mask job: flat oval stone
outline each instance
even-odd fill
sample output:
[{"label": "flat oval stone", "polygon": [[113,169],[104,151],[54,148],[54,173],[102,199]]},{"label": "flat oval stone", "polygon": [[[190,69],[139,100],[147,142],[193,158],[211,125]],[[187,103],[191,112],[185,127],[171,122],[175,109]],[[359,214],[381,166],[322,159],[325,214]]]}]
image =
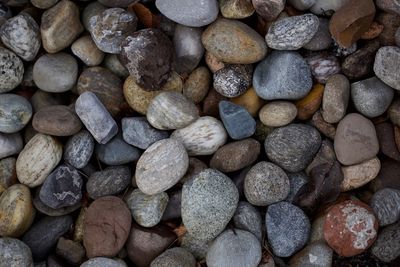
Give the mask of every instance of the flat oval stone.
[{"label": "flat oval stone", "polygon": [[318,30],[319,22],[318,17],[312,14],[304,14],[306,15],[293,16],[281,19],[274,22],[268,30],[265,38],[268,46],[273,49],[280,50],[295,50],[299,49],[311,41],[311,40]]},{"label": "flat oval stone", "polygon": [[[207,241],[213,239],[222,232],[233,216],[238,205],[239,195],[236,187],[232,181],[226,176],[220,172],[212,169],[206,169],[201,172],[191,180],[184,184],[182,194],[182,221],[188,232],[192,236],[198,239]],[[212,213],[209,212],[212,208]]]},{"label": "flat oval stone", "polygon": [[267,100],[282,99],[295,100],[305,97],[312,88],[312,80],[310,67],[302,56],[296,52],[290,51],[274,51],[256,66],[253,77],[253,85],[256,92],[260,97]]},{"label": "flat oval stone", "polygon": [[135,176],[137,186],[144,194],[153,195],[164,191],[175,185],[185,174],[189,165],[189,158],[184,145],[175,139],[168,138],[158,141],[150,146],[142,155],[137,162]]},{"label": "flat oval stone", "polygon": [[332,266],[332,262],[333,252],[331,248],[324,242],[315,242],[308,245],[302,250],[297,253],[291,258],[290,262],[290,266],[298,267],[305,266],[311,266],[328,267]]},{"label": "flat oval stone", "polygon": [[84,262],[79,266],[82,267],[96,267],[100,266],[105,267],[127,267],[126,263],[124,261],[120,260],[116,260],[108,258],[102,257],[94,257]]},{"label": "flat oval stone", "polygon": [[377,52],[375,57],[374,66],[374,71],[376,76],[385,83],[396,90],[400,90],[400,75],[396,69],[400,61],[400,48],[393,46],[386,46],[380,48]]},{"label": "flat oval stone", "polygon": [[171,20],[178,23],[186,26],[195,27],[201,27],[209,24],[216,20],[217,16],[219,12],[218,4],[216,0],[204,0],[200,1],[192,0],[156,0],[156,6],[159,11],[165,16]]},{"label": "flat oval stone", "polygon": [[24,73],[24,68],[22,60],[16,55],[12,52],[6,48],[0,47],[0,56],[2,60],[0,62],[0,93],[9,92],[15,88],[22,82]]},{"label": "flat oval stone", "polygon": [[26,126],[30,120],[32,116],[32,107],[30,103],[24,97],[14,94],[1,94],[0,97],[0,132],[7,133],[13,133],[17,132]]},{"label": "flat oval stone", "polygon": [[88,163],[93,153],[94,149],[94,140],[91,134],[87,130],[83,130],[69,138],[64,148],[64,153],[63,157],[66,162],[78,169],[84,168]]},{"label": "flat oval stone", "polygon": [[298,112],[296,107],[293,103],[286,101],[272,101],[263,106],[259,112],[259,117],[261,122],[267,126],[275,127],[279,127],[284,126],[288,124],[293,121],[296,117]]},{"label": "flat oval stone", "polygon": [[42,184],[46,178],[57,165],[61,159],[62,155],[62,146],[60,142],[53,137],[39,133],[34,136],[25,146],[17,158],[16,167],[17,176],[20,183],[24,184],[32,188]]},{"label": "flat oval stone", "polygon": [[222,95],[228,97],[236,97],[243,94],[250,86],[252,81],[252,75],[253,69],[251,65],[227,65],[214,73],[213,80],[213,85],[215,90]]},{"label": "flat oval stone", "polygon": [[247,110],[241,106],[228,101],[219,101],[219,113],[222,121],[229,135],[232,139],[237,140],[243,139],[251,136],[255,133],[256,127],[256,122]]},{"label": "flat oval stone", "polygon": [[0,238],[0,250],[2,253],[0,256],[0,265],[10,267],[18,267],[22,266],[27,267],[34,267],[32,256],[30,249],[25,243],[17,239],[13,238],[9,238],[3,237],[5,238]]},{"label": "flat oval stone", "polygon": [[345,116],[349,101],[350,95],[350,84],[348,80],[343,74],[337,74],[332,76],[328,79],[324,90],[322,102],[322,116],[325,121],[329,123],[337,123]]},{"label": "flat oval stone", "polygon": [[389,188],[385,188],[376,192],[372,197],[370,204],[371,207],[378,220],[381,227],[392,224],[399,220],[400,216],[400,190]]},{"label": "flat oval stone", "polygon": [[376,178],[381,168],[380,160],[376,157],[357,164],[349,166],[343,166],[342,169],[343,176],[343,180],[341,184],[341,191],[347,191],[355,189],[360,187],[368,183]]},{"label": "flat oval stone", "polygon": [[184,146],[190,156],[207,155],[211,155],[216,152],[218,148],[225,144],[227,140],[227,134],[221,122],[213,117],[205,116],[201,117],[194,122],[184,128],[176,130],[171,134],[171,138],[179,140]]},{"label": "flat oval stone", "polygon": [[234,226],[239,229],[247,231],[253,234],[260,242],[263,236],[262,225],[262,220],[260,212],[257,209],[247,202],[243,201],[240,201],[234,215],[233,220]]},{"label": "flat oval stone", "polygon": [[23,149],[23,141],[21,135],[18,133],[8,134],[4,134],[0,133],[0,159],[2,159],[12,155],[17,154]]},{"label": "flat oval stone", "polygon": [[214,55],[218,59],[226,63],[235,64],[251,64],[263,59],[267,52],[267,47],[265,42],[261,36],[258,33],[248,26],[240,21],[219,18],[203,32],[202,39],[203,44],[206,50]]},{"label": "flat oval stone", "polygon": [[94,66],[98,65],[103,61],[104,57],[104,52],[97,48],[97,47],[93,40],[90,36],[82,36],[82,37],[78,39],[71,45],[71,49],[72,53],[80,59],[85,65],[90,66]]},{"label": "flat oval stone", "polygon": [[97,159],[104,163],[108,165],[121,165],[129,163],[138,160],[142,152],[137,148],[129,144],[124,141],[121,134],[118,134],[111,139],[108,143],[104,144],[96,144],[95,152]]},{"label": "flat oval stone", "polygon": [[176,247],[168,249],[156,258],[151,262],[150,267],[176,266],[187,267],[195,267],[196,265],[196,261],[194,257],[190,252],[183,248],[179,247]]},{"label": "flat oval stone", "polygon": [[[206,260],[207,266],[212,267],[257,267],[261,259],[261,246],[259,240],[254,235],[249,232],[238,229],[231,230],[227,230],[216,238],[208,250]],[[240,253],[236,252],[240,251]]]},{"label": "flat oval stone", "polygon": [[400,256],[400,246],[398,245],[398,241],[400,237],[400,223],[397,223],[384,228],[379,234],[377,239],[374,243],[371,249],[371,253],[380,260],[384,262],[389,263],[393,261]]},{"label": "flat oval stone", "polygon": [[321,144],[321,137],[318,131],[314,127],[303,124],[290,124],[290,125],[275,129],[266,139],[264,144],[266,153],[270,160],[285,170],[291,172],[297,172],[303,170],[311,162],[318,150]]},{"label": "flat oval stone", "polygon": [[252,15],[253,14],[255,10],[251,1],[235,0],[220,0],[219,3],[222,16],[226,18],[235,19],[239,19],[246,18]]}]

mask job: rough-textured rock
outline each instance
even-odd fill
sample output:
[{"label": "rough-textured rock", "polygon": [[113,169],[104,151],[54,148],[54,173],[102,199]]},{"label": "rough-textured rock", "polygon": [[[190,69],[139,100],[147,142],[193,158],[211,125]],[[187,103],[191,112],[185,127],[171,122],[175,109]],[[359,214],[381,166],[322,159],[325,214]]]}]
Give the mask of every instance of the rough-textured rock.
[{"label": "rough-textured rock", "polygon": [[69,138],[64,148],[64,153],[63,157],[65,161],[73,166],[78,169],[84,168],[88,163],[93,153],[94,149],[94,140],[91,134],[87,130],[83,130]]},{"label": "rough-textured rock", "polygon": [[331,248],[323,242],[315,242],[310,244],[293,256],[290,261],[290,266],[297,267],[306,266],[310,266],[328,267],[332,266],[332,260],[333,252]]},{"label": "rough-textured rock", "polygon": [[9,238],[3,237],[5,238],[0,238],[0,249],[2,253],[0,256],[0,265],[10,267],[18,267],[22,266],[27,267],[32,267],[34,266],[31,252],[29,247],[21,241],[17,239],[13,238]]},{"label": "rough-textured rock", "polygon": [[0,194],[4,192],[8,188],[14,184],[18,183],[17,182],[16,172],[15,168],[16,158],[12,157],[8,157],[0,160]]},{"label": "rough-textured rock", "polygon": [[151,262],[150,267],[163,267],[172,266],[191,267],[195,267],[196,265],[196,261],[193,255],[185,249],[180,247],[175,247],[173,248],[167,249],[166,251],[161,254]]},{"label": "rough-textured rock", "polygon": [[8,92],[12,90],[18,86],[22,81],[24,72],[24,68],[22,60],[19,57],[9,50],[2,47],[0,47],[0,56],[2,60],[0,62],[0,93]]},{"label": "rough-textured rock", "polygon": [[197,260],[203,261],[206,258],[207,252],[212,242],[213,241],[206,241],[198,239],[192,236],[188,233],[184,233],[186,234],[182,237],[181,246],[182,247],[186,249],[193,254]]},{"label": "rough-textured rock", "polygon": [[221,69],[214,72],[213,80],[213,86],[216,91],[222,95],[230,98],[232,97],[236,97],[243,94],[251,85],[252,75],[253,69],[251,65],[227,65]]},{"label": "rough-textured rock", "polygon": [[360,187],[366,184],[375,178],[378,174],[381,168],[380,160],[376,157],[357,164],[349,166],[342,166],[343,177],[344,176],[341,186],[341,191],[347,191],[355,189]]},{"label": "rough-textured rock", "polygon": [[[331,35],[329,31],[329,20],[325,18],[317,18],[319,19],[319,23],[317,31],[314,35],[309,42],[304,45],[303,44],[303,48],[308,49],[306,50],[317,51],[324,50],[330,47],[332,43],[332,40]],[[316,0],[304,0],[310,2],[311,2]]]},{"label": "rough-textured rock", "polygon": [[126,263],[121,260],[116,260],[104,257],[96,257],[88,260],[81,264],[80,267],[96,267],[100,266],[105,267],[127,267]]},{"label": "rough-textured rock", "polygon": [[237,140],[243,139],[251,136],[255,133],[256,127],[256,122],[250,114],[246,109],[240,106],[229,101],[221,101],[219,104],[219,114],[224,125],[229,135],[232,139]]},{"label": "rough-textured rock", "polygon": [[220,10],[223,17],[233,19],[239,19],[246,18],[252,15],[253,14],[255,10],[250,0],[222,0],[220,1],[219,2]]},{"label": "rough-textured rock", "polygon": [[257,13],[258,14],[263,18],[268,21],[272,21],[278,17],[278,16],[283,10],[285,6],[285,0],[273,0],[269,1],[259,0],[252,0],[252,3]]},{"label": "rough-textured rock", "polygon": [[261,241],[263,236],[262,225],[262,220],[260,212],[257,209],[247,202],[243,201],[240,201],[233,217],[233,221],[235,228],[247,231],[253,234],[257,239]]},{"label": "rough-textured rock", "polygon": [[392,224],[399,220],[400,216],[400,190],[389,188],[385,188],[376,192],[372,197],[370,204],[371,207],[378,220],[381,227],[387,225]]},{"label": "rough-textured rock", "polygon": [[73,54],[79,58],[85,65],[90,66],[94,66],[98,65],[103,61],[104,57],[104,53],[100,50],[99,50],[91,37],[86,35],[87,36],[83,36],[75,41],[71,46],[71,50]]},{"label": "rough-textured rock", "polygon": [[377,240],[376,240],[371,249],[371,253],[380,260],[387,263],[394,261],[398,257],[400,256],[400,246],[399,242],[400,238],[400,222],[394,224],[383,229],[378,236]]},{"label": "rough-textured rock", "polygon": [[107,144],[96,144],[95,154],[98,160],[108,165],[121,165],[129,163],[138,160],[142,152],[137,148],[129,144],[124,141],[121,134],[118,134],[111,139]]},{"label": "rough-textured rock", "polygon": [[318,53],[320,54],[313,55],[306,58],[306,60],[310,67],[313,77],[320,83],[325,84],[331,76],[340,73],[340,64],[338,58],[332,55],[322,53]]},{"label": "rough-textured rock", "polygon": [[327,82],[325,86],[322,102],[322,110],[321,112],[324,120],[329,123],[337,123],[343,118],[346,113],[347,107],[349,102],[350,92],[350,84],[348,80],[343,74],[337,74],[330,77]]},{"label": "rough-textured rock", "polygon": [[126,166],[113,166],[100,171],[95,172],[91,174],[87,183],[86,184],[86,189],[88,194],[90,198],[95,199],[105,196],[116,195],[120,193],[128,187],[131,183],[131,174],[130,169]]},{"label": "rough-textured rock", "polygon": [[12,155],[17,154],[23,149],[23,143],[21,135],[18,133],[8,134],[4,134],[0,133],[0,159],[2,159]]},{"label": "rough-textured rock", "polygon": [[32,116],[32,107],[28,100],[21,96],[14,94],[1,94],[0,97],[0,132],[5,133],[15,133],[19,131],[27,125],[30,120]]},{"label": "rough-textured rock", "polygon": [[400,90],[400,74],[396,68],[400,61],[400,48],[392,46],[386,46],[382,47],[377,51],[374,64],[374,71],[376,76],[385,83],[396,90]]},{"label": "rough-textured rock", "polygon": [[261,122],[267,126],[275,127],[279,127],[287,125],[295,119],[297,114],[297,110],[296,106],[292,103],[287,101],[274,101],[270,102],[263,106],[259,112],[259,117]]},{"label": "rough-textured rock", "polygon": [[391,123],[387,122],[382,122],[384,123],[380,123],[375,126],[378,139],[379,143],[380,151],[385,155],[395,160],[400,161],[400,152],[397,145],[398,141],[396,141],[396,134],[394,126]]}]

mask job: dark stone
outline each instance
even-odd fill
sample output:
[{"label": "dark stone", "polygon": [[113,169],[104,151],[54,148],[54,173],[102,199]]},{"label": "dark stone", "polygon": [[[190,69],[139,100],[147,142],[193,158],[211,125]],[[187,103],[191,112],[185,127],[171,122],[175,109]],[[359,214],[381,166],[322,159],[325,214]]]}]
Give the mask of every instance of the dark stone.
[{"label": "dark stone", "polygon": [[400,166],[399,162],[389,158],[386,158],[381,160],[381,167],[380,171],[377,176],[371,183],[371,187],[373,191],[377,191],[384,188],[391,188],[395,189],[400,190]]},{"label": "dark stone", "polygon": [[181,217],[181,196],[182,192],[181,190],[173,192],[169,196],[169,200],[166,208],[163,214],[162,219],[163,220],[177,219]]},{"label": "dark stone", "polygon": [[128,118],[122,118],[122,127],[123,137],[124,141],[131,145],[132,145],[141,149],[147,149],[151,145],[159,140],[168,138],[168,132],[160,130],[154,128],[150,125],[145,117],[130,117]]},{"label": "dark stone", "polygon": [[93,153],[94,149],[94,140],[91,134],[87,130],[83,130],[69,138],[64,148],[64,155],[63,157],[66,162],[79,169],[84,168],[88,163]]},{"label": "dark stone", "polygon": [[219,104],[219,113],[222,121],[229,135],[232,139],[237,140],[243,139],[251,136],[255,133],[256,127],[256,122],[247,110],[241,106],[228,101],[221,101]]},{"label": "dark stone", "polygon": [[374,212],[378,220],[381,227],[387,225],[392,224],[399,220],[400,216],[400,190],[389,188],[385,188],[375,192],[370,202],[370,205]]},{"label": "dark stone", "polygon": [[46,215],[54,217],[61,216],[69,214],[73,212],[81,207],[81,202],[78,203],[72,206],[70,206],[54,209],[46,205],[41,201],[39,196],[40,192],[40,187],[37,191],[36,189],[35,197],[33,199],[33,204],[36,209],[40,212]]},{"label": "dark stone", "polygon": [[396,146],[393,123],[392,124],[388,122],[384,122],[376,125],[375,126],[376,131],[379,143],[380,151],[385,155],[397,161],[400,161],[400,153]]},{"label": "dark stone", "polygon": [[138,160],[142,152],[137,148],[130,145],[124,141],[121,134],[119,134],[114,137],[106,144],[96,144],[96,150],[95,148],[97,158],[102,162],[108,165],[121,165],[129,163]]},{"label": "dark stone", "polygon": [[56,250],[57,254],[73,265],[79,265],[84,260],[85,256],[85,250],[81,244],[80,242],[75,242],[71,240],[60,237],[57,243]]}]

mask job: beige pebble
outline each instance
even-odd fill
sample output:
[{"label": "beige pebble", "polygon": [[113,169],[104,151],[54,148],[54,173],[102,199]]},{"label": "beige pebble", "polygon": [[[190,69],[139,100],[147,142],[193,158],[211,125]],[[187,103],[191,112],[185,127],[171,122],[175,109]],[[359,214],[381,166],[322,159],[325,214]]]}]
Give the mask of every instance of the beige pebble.
[{"label": "beige pebble", "polygon": [[205,67],[199,67],[192,72],[187,79],[184,84],[183,90],[183,94],[194,102],[197,103],[201,102],[206,96],[210,87],[211,77],[209,70]]},{"label": "beige pebble", "polygon": [[366,184],[372,180],[377,176],[379,172],[381,167],[380,160],[376,157],[356,165],[346,166],[342,167],[342,171],[344,176],[341,186],[341,192],[347,191],[358,188]]},{"label": "beige pebble", "polygon": [[275,101],[267,104],[263,106],[259,112],[259,116],[262,123],[268,126],[275,127],[280,127],[288,124],[296,118],[297,114],[297,109],[294,103],[284,101]]},{"label": "beige pebble", "polygon": [[88,66],[96,66],[100,64],[103,60],[104,58],[104,52],[98,49],[96,45],[90,36],[83,36],[75,41],[72,45],[71,48],[73,54],[79,58],[82,62]]}]

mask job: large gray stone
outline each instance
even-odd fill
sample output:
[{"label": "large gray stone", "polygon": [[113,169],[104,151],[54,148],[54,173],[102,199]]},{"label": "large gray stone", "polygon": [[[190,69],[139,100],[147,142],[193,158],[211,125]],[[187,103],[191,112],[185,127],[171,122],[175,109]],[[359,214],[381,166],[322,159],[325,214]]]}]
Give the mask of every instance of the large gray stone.
[{"label": "large gray stone", "polygon": [[247,231],[251,233],[256,236],[258,240],[262,241],[262,220],[260,212],[257,209],[247,202],[243,201],[240,201],[237,208],[233,218],[233,222],[235,227],[236,228]]},{"label": "large gray stone", "polygon": [[137,148],[125,142],[122,137],[122,134],[118,134],[111,139],[108,143],[104,144],[96,144],[95,152],[98,159],[102,162],[108,165],[121,165],[129,163],[138,160],[142,152]]},{"label": "large gray stone", "polygon": [[375,75],[385,83],[396,90],[400,90],[400,73],[398,67],[400,64],[400,48],[393,46],[386,46],[380,48],[376,54],[374,64],[374,68]]},{"label": "large gray stone", "polygon": [[34,267],[33,262],[32,255],[30,249],[26,244],[19,240],[14,238],[9,238],[5,237],[0,239],[0,266],[9,267]]},{"label": "large gray stone", "polygon": [[378,220],[381,227],[394,223],[400,219],[400,190],[389,188],[385,188],[378,191],[373,195],[371,200],[370,205],[374,212]]},{"label": "large gray stone", "polygon": [[116,195],[120,193],[128,187],[131,183],[131,173],[129,167],[125,166],[113,166],[100,171],[98,171],[90,175],[89,179],[86,185],[87,192],[92,199],[96,199],[105,196],[112,195]]}]

